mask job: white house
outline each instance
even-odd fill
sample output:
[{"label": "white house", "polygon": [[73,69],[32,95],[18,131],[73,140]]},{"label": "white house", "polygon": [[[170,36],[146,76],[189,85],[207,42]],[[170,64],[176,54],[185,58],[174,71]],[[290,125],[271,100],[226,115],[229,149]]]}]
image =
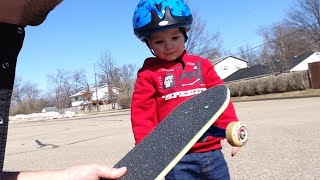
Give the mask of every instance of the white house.
[{"label": "white house", "polygon": [[84,103],[85,100],[84,99],[82,95],[85,93],[85,90],[81,90],[83,91],[77,92],[77,93],[72,95],[69,97],[71,101],[71,106],[74,107],[79,106]]},{"label": "white house", "polygon": [[[292,69],[291,67],[290,72],[301,71],[308,70],[308,65],[309,63],[318,62],[320,61],[320,52],[315,52],[302,59],[301,60],[297,65],[295,65]],[[297,56],[296,58],[298,58]]]},{"label": "white house", "polygon": [[[105,101],[109,99],[109,93],[108,89],[109,89],[108,85],[104,85],[102,86],[94,87],[90,88],[90,91],[92,95],[91,98],[91,100],[98,100]],[[72,105],[72,107],[79,106],[82,104],[86,104],[91,102],[86,102],[86,100],[84,100],[83,96],[86,91],[87,90],[83,90],[74,94],[69,97],[71,101]],[[112,90],[113,93],[117,95],[119,95],[119,92],[117,88],[115,87],[113,87]]]},{"label": "white house", "polygon": [[[276,68],[277,69],[271,69],[269,65],[265,64],[257,64],[253,66],[241,69],[241,70],[235,72],[229,76],[225,78],[224,79],[225,82],[229,82],[236,81],[243,79],[248,79],[260,77],[269,75],[277,73],[288,72],[304,71],[308,70],[308,64],[314,62],[319,62],[320,60],[320,53],[318,52],[310,52],[297,56],[295,56],[287,60],[286,59],[286,64],[284,68],[280,72],[281,67],[281,63],[276,63],[274,64]],[[277,61],[280,62],[282,61]]]},{"label": "white house", "polygon": [[224,79],[232,74],[238,70],[244,68],[248,67],[248,63],[246,60],[233,56],[227,56],[225,57],[213,60],[212,61],[214,65],[215,69],[217,73],[220,77],[222,79]]}]

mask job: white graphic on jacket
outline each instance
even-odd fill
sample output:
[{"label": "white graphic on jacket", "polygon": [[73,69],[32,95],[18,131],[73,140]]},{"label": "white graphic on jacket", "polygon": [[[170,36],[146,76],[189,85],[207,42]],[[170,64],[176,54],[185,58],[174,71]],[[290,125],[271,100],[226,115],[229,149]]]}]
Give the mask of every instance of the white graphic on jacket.
[{"label": "white graphic on jacket", "polygon": [[164,82],[164,87],[165,89],[174,87],[174,75],[172,74],[170,75],[165,75]]},{"label": "white graphic on jacket", "polygon": [[[163,80],[164,90],[176,88],[178,89],[180,87],[192,86],[192,88],[188,90],[182,91],[178,91],[164,95],[161,97],[166,100],[174,99],[180,97],[192,96],[196,94],[198,94],[206,90],[206,88],[200,88],[198,87],[201,86],[204,86],[204,81],[202,75],[200,62],[195,63],[197,64],[191,63],[193,64],[187,64],[187,66],[193,66],[189,71],[181,69],[183,68],[181,67],[176,67],[173,69],[167,70],[163,70],[163,72],[165,72]],[[176,79],[179,82],[175,82]],[[197,86],[195,85],[198,84],[200,86]],[[183,72],[181,73],[176,73],[178,72]],[[174,76],[178,76],[177,78]]]}]

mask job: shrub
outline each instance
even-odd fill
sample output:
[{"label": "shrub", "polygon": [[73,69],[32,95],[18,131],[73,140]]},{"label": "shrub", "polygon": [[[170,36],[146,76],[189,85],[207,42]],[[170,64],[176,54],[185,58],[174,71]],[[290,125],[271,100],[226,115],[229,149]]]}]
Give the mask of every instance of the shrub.
[{"label": "shrub", "polygon": [[273,92],[277,93],[280,93],[288,91],[288,86],[289,82],[287,74],[279,74],[281,75],[277,75],[275,79],[275,91]]},{"label": "shrub", "polygon": [[122,97],[117,100],[117,102],[118,106],[122,109],[130,109],[131,107],[132,97],[128,97],[130,96],[126,97]]},{"label": "shrub", "polygon": [[275,93],[280,93],[289,91],[304,90],[308,89],[310,88],[310,84],[309,80],[308,71],[299,71],[301,72],[288,73],[284,73],[277,75],[271,75],[259,78],[234,82],[228,83],[227,86],[229,87],[231,94],[232,97],[239,96],[246,96],[266,94]]}]

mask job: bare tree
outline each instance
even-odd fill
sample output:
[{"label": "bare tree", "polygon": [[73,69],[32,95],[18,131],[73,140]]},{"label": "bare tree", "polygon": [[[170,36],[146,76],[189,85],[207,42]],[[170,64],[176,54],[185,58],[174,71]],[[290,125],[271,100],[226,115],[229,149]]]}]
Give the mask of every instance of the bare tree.
[{"label": "bare tree", "polygon": [[49,92],[51,99],[56,105],[59,108],[66,108],[70,106],[71,102],[69,98],[71,95],[83,89],[87,83],[86,75],[84,70],[80,70],[76,71],[73,72],[62,69],[58,69],[56,74],[54,74],[48,75],[48,81],[50,85],[51,90],[50,88]]},{"label": "bare tree", "polygon": [[206,30],[206,25],[201,19],[197,12],[193,12],[193,23],[188,33],[188,40],[186,44],[186,48],[189,53],[198,55],[204,57],[204,58],[213,59],[221,55],[221,43],[220,34],[218,33],[208,33]]},{"label": "bare tree", "polygon": [[14,81],[14,85],[11,99],[11,106],[14,106],[20,103],[22,103],[22,97],[23,95],[21,91],[22,81],[21,77],[16,77]]},{"label": "bare tree", "polygon": [[309,38],[313,40],[313,46],[315,51],[319,51],[320,49],[320,0],[295,0],[293,6],[292,4],[291,10],[289,13],[289,20],[297,29],[301,29],[302,30],[308,34]]},{"label": "bare tree", "polygon": [[79,69],[81,70],[76,70],[71,74],[72,78],[72,87],[74,90],[75,91],[79,91],[86,87],[87,87],[88,81],[87,83],[86,71],[83,69]]},{"label": "bare tree", "polygon": [[117,66],[116,62],[108,51],[105,51],[102,55],[98,62],[98,73],[99,83],[102,84],[106,84],[110,85],[112,84],[114,85],[119,84],[120,80],[119,68]]},{"label": "bare tree", "polygon": [[22,114],[27,114],[41,112],[43,106],[46,102],[45,101],[41,99],[41,91],[38,87],[37,84],[32,83],[28,81],[24,82],[19,78],[14,82],[18,83],[14,85],[12,104],[10,112],[11,115]]},{"label": "bare tree", "polygon": [[125,64],[127,65],[123,65],[121,71],[121,87],[120,91],[123,96],[131,96],[133,91],[135,79],[136,68],[137,69],[136,65],[130,64]]},{"label": "bare tree", "polygon": [[264,44],[261,52],[261,56],[264,62],[269,65],[273,72],[282,72],[287,70],[289,66],[289,59],[297,55],[300,55],[309,51],[310,49],[307,44],[303,35],[300,33],[303,33],[292,26],[287,21],[283,21],[283,22],[273,25],[269,27],[261,27],[258,32],[262,36]]},{"label": "bare tree", "polygon": [[101,57],[98,62],[99,70],[99,75],[98,73],[99,80],[99,84],[107,84],[108,86],[108,100],[112,105],[113,108],[115,108],[115,104],[117,99],[117,95],[114,93],[113,88],[115,87],[119,87],[121,83],[120,67],[117,67],[116,62],[112,57],[110,53],[111,52],[105,51],[103,55]]},{"label": "bare tree", "polygon": [[258,55],[257,57],[257,52],[254,50],[247,44],[245,47],[241,46],[238,49],[241,58],[248,61],[248,62],[250,66],[253,65],[261,63],[259,61]]}]

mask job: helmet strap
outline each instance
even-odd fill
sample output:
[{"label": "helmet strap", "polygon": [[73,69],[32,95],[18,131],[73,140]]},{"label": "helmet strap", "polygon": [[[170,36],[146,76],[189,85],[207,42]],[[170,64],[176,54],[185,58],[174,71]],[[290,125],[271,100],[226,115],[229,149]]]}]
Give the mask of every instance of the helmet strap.
[{"label": "helmet strap", "polygon": [[182,27],[179,28],[179,29],[182,34],[184,35],[185,41],[185,43],[188,39],[187,32],[186,28]]},{"label": "helmet strap", "polygon": [[148,47],[151,53],[156,57],[157,57],[152,49],[149,44],[148,39],[145,39],[144,41]]}]

